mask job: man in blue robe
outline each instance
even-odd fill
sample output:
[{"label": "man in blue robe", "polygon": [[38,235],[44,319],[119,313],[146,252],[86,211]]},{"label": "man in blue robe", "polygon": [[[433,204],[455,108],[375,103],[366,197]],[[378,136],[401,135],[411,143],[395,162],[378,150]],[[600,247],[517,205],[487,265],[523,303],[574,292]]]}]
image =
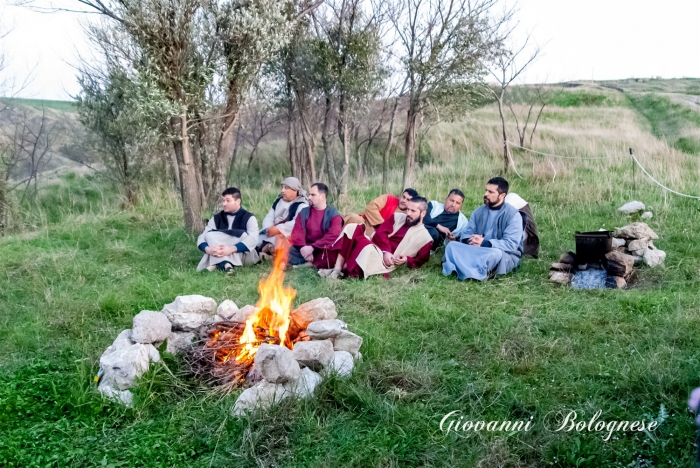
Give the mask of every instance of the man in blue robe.
[{"label": "man in blue robe", "polygon": [[450,275],[455,271],[460,281],[468,278],[483,280],[496,275],[507,274],[519,265],[523,252],[523,222],[519,211],[505,201],[509,186],[508,182],[499,176],[488,180],[484,197],[484,205],[474,210],[465,229],[460,234],[460,242],[451,242],[447,244],[443,261],[443,274]]}]

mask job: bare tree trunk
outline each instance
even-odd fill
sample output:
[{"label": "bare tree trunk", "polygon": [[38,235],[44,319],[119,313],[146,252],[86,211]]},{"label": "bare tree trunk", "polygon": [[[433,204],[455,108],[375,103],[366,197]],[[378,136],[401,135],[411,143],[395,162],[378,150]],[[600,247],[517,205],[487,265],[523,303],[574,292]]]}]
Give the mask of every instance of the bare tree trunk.
[{"label": "bare tree trunk", "polygon": [[173,169],[173,176],[175,188],[177,192],[181,194],[181,199],[184,199],[184,195],[181,183],[180,176],[180,171],[177,157],[174,148],[170,147],[168,150],[169,155],[171,156],[171,160]]},{"label": "bare tree trunk", "polygon": [[348,125],[344,99],[342,96],[339,103],[338,122],[338,129],[339,137],[343,146],[344,154],[343,168],[342,169],[340,184],[340,193],[339,202],[344,202],[347,200],[350,158],[350,137],[348,134]]},{"label": "bare tree trunk", "polygon": [[332,102],[330,98],[326,98],[326,103],[325,107],[324,120],[322,130],[322,140],[325,156],[327,175],[328,173],[328,179],[333,191],[337,196],[340,192],[340,188],[338,185],[337,175],[336,171],[334,158],[331,151],[331,143],[329,137],[329,131],[331,118]]},{"label": "bare tree trunk", "polygon": [[413,182],[413,167],[415,162],[416,126],[418,115],[418,113],[411,104],[407,113],[407,117],[405,143],[405,164],[403,178],[403,186],[401,189],[406,188],[411,186]]},{"label": "bare tree trunk", "polygon": [[182,200],[185,229],[189,232],[194,234],[200,232],[202,227],[202,213],[200,199],[200,187],[197,180],[197,172],[192,157],[189,138],[187,131],[187,118],[185,110],[181,116],[172,116],[169,122],[174,133],[179,131],[181,138],[173,141],[173,148],[177,158],[180,171],[180,178],[182,186]]},{"label": "bare tree trunk", "polygon": [[4,236],[5,231],[6,227],[6,219],[5,221],[6,213],[6,202],[7,204],[6,191],[7,191],[6,184],[5,174],[2,172],[0,172],[0,237]]},{"label": "bare tree trunk", "polygon": [[229,167],[226,179],[228,185],[228,181],[232,179],[235,164],[239,147],[240,147],[240,142],[242,130],[242,121],[239,119],[238,129],[237,129],[235,142],[231,160],[229,164]]},{"label": "bare tree trunk", "polygon": [[389,193],[388,183],[389,161],[390,152],[393,145],[394,133],[394,125],[398,107],[400,98],[400,96],[397,96],[393,107],[390,123],[389,130],[388,140],[386,148],[383,157],[383,164],[382,187],[382,193]]},{"label": "bare tree trunk", "polygon": [[303,113],[300,113],[302,140],[305,150],[306,156],[305,167],[312,184],[316,181],[315,158],[315,143],[313,133],[309,127],[306,119]]},{"label": "bare tree trunk", "polygon": [[542,104],[538,113],[531,133],[529,139],[529,144],[532,149],[532,141],[537,128],[538,123],[542,114],[543,110],[546,105],[547,104]]},{"label": "bare tree trunk", "polygon": [[503,175],[506,175],[508,173],[509,165],[509,160],[507,139],[505,117],[503,111],[503,93],[498,100],[498,104],[499,114],[501,120],[502,126],[503,154],[504,162],[503,171]]},{"label": "bare tree trunk", "polygon": [[235,125],[237,121],[239,113],[238,89],[235,83],[229,83],[227,93],[228,97],[217,145],[217,151],[212,184],[213,189],[209,195],[208,206],[214,206],[220,201],[220,194],[226,187],[227,182],[226,177],[228,169],[233,155],[236,138],[234,131]]},{"label": "bare tree trunk", "polygon": [[293,131],[293,121],[294,117],[291,111],[288,116],[287,135],[287,152],[290,163],[292,175],[299,178],[299,171],[296,159],[294,154]]}]

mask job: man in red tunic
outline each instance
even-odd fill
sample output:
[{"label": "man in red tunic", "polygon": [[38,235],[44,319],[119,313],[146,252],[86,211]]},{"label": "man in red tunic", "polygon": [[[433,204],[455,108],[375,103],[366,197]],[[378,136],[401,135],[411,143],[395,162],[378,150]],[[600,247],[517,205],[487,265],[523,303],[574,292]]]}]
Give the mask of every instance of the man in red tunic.
[{"label": "man in red tunic", "polygon": [[302,209],[296,219],[290,238],[291,246],[289,252],[289,264],[293,266],[314,266],[318,268],[332,268],[335,263],[337,253],[330,248],[341,232],[342,228],[342,219],[338,211],[332,206],[327,205],[328,187],[322,183],[316,183],[311,186],[308,196],[310,206]]},{"label": "man in red tunic", "polygon": [[406,213],[394,213],[378,227],[371,240],[366,236],[364,224],[352,224],[346,225],[341,236],[333,247],[339,251],[334,269],[319,270],[319,275],[331,278],[347,277],[358,278],[366,277],[376,274],[388,274],[398,266],[405,265],[412,269],[420,267],[429,260],[432,238],[422,222],[427,210],[427,200],[422,197],[414,197],[407,204]]},{"label": "man in red tunic", "polygon": [[371,236],[377,227],[396,212],[405,213],[407,206],[407,202],[413,198],[418,196],[418,192],[411,188],[406,188],[399,198],[391,194],[384,194],[374,199],[367,205],[363,214],[350,213],[343,217],[345,225],[353,223],[364,224],[367,236]]}]

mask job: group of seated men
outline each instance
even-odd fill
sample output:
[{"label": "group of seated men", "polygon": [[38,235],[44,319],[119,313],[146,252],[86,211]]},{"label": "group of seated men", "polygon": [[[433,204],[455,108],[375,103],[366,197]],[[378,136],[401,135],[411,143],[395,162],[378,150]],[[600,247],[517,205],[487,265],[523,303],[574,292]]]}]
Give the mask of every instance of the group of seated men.
[{"label": "group of seated men", "polygon": [[223,210],[211,218],[196,243],[204,255],[197,269],[232,271],[236,267],[256,263],[262,259],[269,259],[277,248],[285,244],[289,246],[288,265],[316,267],[320,275],[329,278],[364,278],[378,274],[387,275],[402,264],[411,269],[419,268],[428,261],[432,252],[446,242],[442,268],[444,275],[455,274],[462,280],[470,278],[480,280],[510,272],[520,264],[523,253],[537,257],[539,245],[536,228],[528,204],[516,194],[508,194],[509,184],[504,178],[496,177],[488,181],[484,197],[484,204],[473,211],[469,220],[460,212],[465,196],[458,188],[451,190],[443,203],[434,200],[429,202],[414,189],[406,188],[399,197],[389,194],[382,195],[371,201],[361,215],[353,213],[342,216],[336,208],[327,204],[328,188],[324,183],[314,183],[307,193],[297,178],[289,177],[282,181],[281,192],[263,220],[261,230],[254,215],[243,208],[240,190],[231,186],[222,193]]}]

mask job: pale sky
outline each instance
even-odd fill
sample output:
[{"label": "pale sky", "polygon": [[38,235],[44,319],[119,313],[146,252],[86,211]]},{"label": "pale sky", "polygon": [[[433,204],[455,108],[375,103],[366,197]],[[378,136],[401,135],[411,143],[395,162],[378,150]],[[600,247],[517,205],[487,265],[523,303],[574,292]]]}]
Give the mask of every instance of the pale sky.
[{"label": "pale sky", "polygon": [[[533,40],[543,47],[543,55],[527,72],[525,79],[530,82],[540,81],[595,80],[661,76],[665,78],[700,77],[700,0],[584,0],[521,0],[517,16],[520,34],[531,32]],[[79,50],[82,54],[89,53],[79,23],[81,15],[72,13],[43,14],[7,4],[2,9],[2,26],[13,28],[7,37],[0,41],[0,50],[4,51],[8,62],[5,74],[21,81],[32,69],[34,78],[30,85],[18,93],[20,97],[67,100],[79,91],[74,68]]]}]

